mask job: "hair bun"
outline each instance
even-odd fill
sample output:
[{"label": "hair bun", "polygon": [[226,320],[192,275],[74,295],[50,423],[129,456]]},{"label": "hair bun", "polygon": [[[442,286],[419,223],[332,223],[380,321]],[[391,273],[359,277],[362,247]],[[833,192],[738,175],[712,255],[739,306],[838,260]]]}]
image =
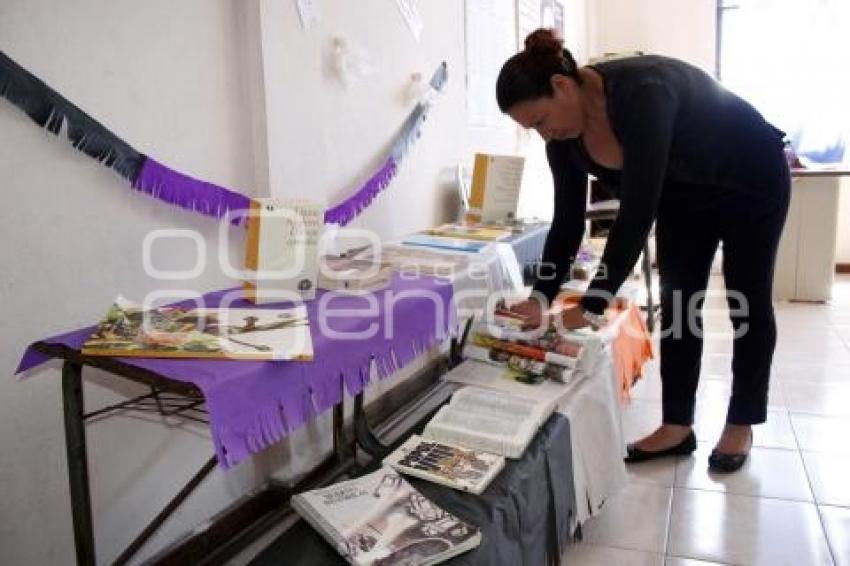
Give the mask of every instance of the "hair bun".
[{"label": "hair bun", "polygon": [[526,37],[524,43],[526,51],[542,53],[561,53],[563,46],[563,40],[558,37],[553,30],[545,28],[539,28]]}]

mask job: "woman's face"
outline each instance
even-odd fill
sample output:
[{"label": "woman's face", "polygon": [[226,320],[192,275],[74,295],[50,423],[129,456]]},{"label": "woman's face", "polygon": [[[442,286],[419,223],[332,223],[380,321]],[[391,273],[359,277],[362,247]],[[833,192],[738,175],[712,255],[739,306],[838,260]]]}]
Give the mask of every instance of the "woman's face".
[{"label": "woman's face", "polygon": [[582,103],[582,95],[579,85],[571,78],[561,75],[554,75],[551,79],[553,90],[553,96],[544,96],[536,99],[519,102],[509,109],[508,113],[512,119],[525,128],[534,128],[545,141],[571,139],[579,137],[583,133],[584,123],[584,115]]}]

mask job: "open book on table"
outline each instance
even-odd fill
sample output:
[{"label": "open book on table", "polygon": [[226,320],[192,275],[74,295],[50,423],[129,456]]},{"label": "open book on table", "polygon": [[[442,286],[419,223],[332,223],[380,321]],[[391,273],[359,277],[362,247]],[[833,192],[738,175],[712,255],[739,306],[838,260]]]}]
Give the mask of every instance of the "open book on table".
[{"label": "open book on table", "polygon": [[291,500],[296,511],[314,528],[351,564],[360,566],[373,565],[420,565],[436,564],[479,546],[481,539],[480,529],[450,514],[426,498],[393,469],[384,467],[367,475],[296,495]]},{"label": "open book on table", "polygon": [[454,393],[449,403],[441,408],[426,426],[422,434],[423,439],[450,444],[516,459],[520,457],[538,430],[555,409],[551,401],[537,401],[518,397],[501,392],[474,387],[466,387]]}]

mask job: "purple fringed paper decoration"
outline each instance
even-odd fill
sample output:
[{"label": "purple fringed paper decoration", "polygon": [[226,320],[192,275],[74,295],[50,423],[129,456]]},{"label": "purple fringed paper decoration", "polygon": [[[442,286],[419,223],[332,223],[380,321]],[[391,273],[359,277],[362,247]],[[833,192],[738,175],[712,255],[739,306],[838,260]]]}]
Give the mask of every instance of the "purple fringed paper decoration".
[{"label": "purple fringed paper decoration", "polygon": [[352,196],[325,212],[325,224],[334,223],[343,226],[347,224],[362,212],[382,190],[386,188],[397,173],[397,165],[391,156],[372,177],[359,189]]},{"label": "purple fringed paper decoration", "polygon": [[[249,210],[251,200],[243,195],[214,184],[193,178],[173,170],[146,156],[139,174],[133,182],[133,188],[168,203],[213,217],[221,218],[230,213]],[[235,214],[232,223],[238,225],[243,223],[245,216],[241,214]]]}]

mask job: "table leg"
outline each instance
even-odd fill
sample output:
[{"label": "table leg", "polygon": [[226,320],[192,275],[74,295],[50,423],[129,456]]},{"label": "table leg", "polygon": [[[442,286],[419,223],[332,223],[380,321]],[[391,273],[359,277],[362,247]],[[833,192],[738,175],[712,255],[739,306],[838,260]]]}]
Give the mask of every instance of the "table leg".
[{"label": "table leg", "polygon": [[67,360],[63,366],[63,400],[68,472],[76,553],[78,565],[95,565],[95,550],[87,458],[85,427],[83,416],[84,404],[82,385],[82,365]]}]

